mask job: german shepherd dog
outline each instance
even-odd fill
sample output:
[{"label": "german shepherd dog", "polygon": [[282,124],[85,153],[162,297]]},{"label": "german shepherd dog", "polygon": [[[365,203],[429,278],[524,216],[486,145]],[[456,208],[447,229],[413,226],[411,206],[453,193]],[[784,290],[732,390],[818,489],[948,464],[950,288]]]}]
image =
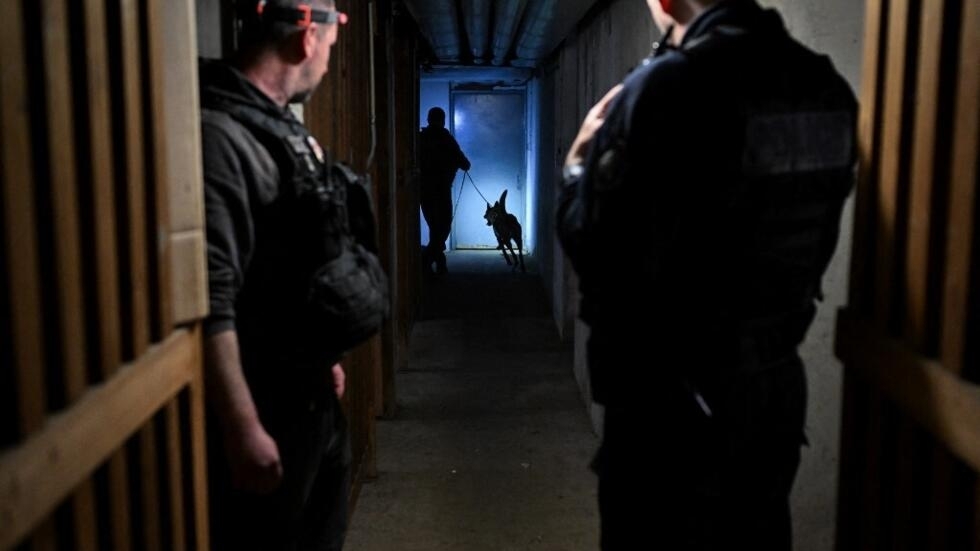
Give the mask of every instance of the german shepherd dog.
[{"label": "german shepherd dog", "polygon": [[[484,216],[488,226],[492,226],[498,245],[497,249],[502,251],[503,256],[508,265],[512,266],[512,270],[517,270],[518,262],[522,272],[526,272],[524,264],[522,248],[522,228],[516,217],[506,211],[505,203],[507,195],[506,188],[499,199],[492,207],[488,202]],[[515,255],[511,240],[517,247],[517,254]],[[511,255],[508,256],[508,249]]]}]

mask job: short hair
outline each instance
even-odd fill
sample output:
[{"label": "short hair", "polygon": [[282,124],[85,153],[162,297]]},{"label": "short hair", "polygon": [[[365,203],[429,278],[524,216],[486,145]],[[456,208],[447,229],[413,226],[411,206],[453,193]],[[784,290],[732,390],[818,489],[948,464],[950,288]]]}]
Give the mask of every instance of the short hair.
[{"label": "short hair", "polygon": [[[237,20],[240,25],[237,40],[237,50],[261,49],[278,45],[301,29],[299,25],[285,21],[260,17],[258,10],[259,0],[238,0],[237,5]],[[294,8],[303,5],[309,5],[314,8],[331,9],[335,7],[335,0],[266,0],[266,7]]]},{"label": "short hair", "polygon": [[440,125],[445,126],[446,119],[446,115],[445,111],[441,108],[437,107],[433,107],[428,111],[427,120],[428,124],[433,125],[436,121]]}]

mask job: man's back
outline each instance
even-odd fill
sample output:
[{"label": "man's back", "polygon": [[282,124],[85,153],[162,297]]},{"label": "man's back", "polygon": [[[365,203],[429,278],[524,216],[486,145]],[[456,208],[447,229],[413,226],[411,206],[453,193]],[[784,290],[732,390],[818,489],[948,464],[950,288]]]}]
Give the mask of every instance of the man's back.
[{"label": "man's back", "polygon": [[[569,251],[582,279],[582,317],[617,346],[646,348],[653,342],[664,355],[694,361],[691,353],[715,339],[711,360],[740,361],[732,335],[743,325],[774,317],[793,326],[779,352],[795,349],[812,317],[820,278],[836,245],[840,211],[852,184],[854,103],[852,92],[826,59],[807,50],[787,36],[776,13],[761,11],[751,2],[732,1],[719,6],[693,24],[680,48],[657,57],[628,77],[597,139],[587,163],[596,180],[589,210],[586,249],[611,258],[636,258],[639,269],[615,271],[597,258],[577,258],[574,249]],[[639,327],[626,322],[638,308],[651,314]]]},{"label": "man's back", "polygon": [[446,128],[428,126],[421,130],[419,136],[419,148],[420,170],[424,185],[449,187],[458,169],[464,166],[464,157],[456,140]]},{"label": "man's back", "polygon": [[[587,351],[594,400],[606,405],[602,446],[596,458],[604,549],[630,549],[653,533],[666,549],[789,549],[792,542],[788,499],[799,462],[806,408],[806,379],[797,349],[814,316],[821,277],[836,245],[841,211],[853,182],[855,101],[847,85],[828,62],[790,39],[776,13],[765,11],[753,0],[663,0],[649,3],[653,17],[663,29],[680,28],[678,46],[661,50],[590,111],[566,160],[566,178],[559,209],[559,234],[581,280],[581,316],[591,327]],[[655,452],[636,438],[654,435]]]}]

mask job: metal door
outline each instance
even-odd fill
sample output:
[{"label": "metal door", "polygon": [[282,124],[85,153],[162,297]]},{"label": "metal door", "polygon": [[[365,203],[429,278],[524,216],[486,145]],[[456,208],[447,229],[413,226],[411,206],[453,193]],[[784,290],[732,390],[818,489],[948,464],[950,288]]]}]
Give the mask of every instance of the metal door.
[{"label": "metal door", "polygon": [[524,227],[525,214],[526,150],[525,91],[501,92],[457,92],[452,94],[452,130],[463,151],[472,163],[470,174],[472,181],[467,180],[463,186],[463,173],[459,172],[453,186],[453,195],[456,208],[451,239],[452,247],[460,249],[495,248],[497,244],[492,231],[483,218],[487,204],[497,201],[504,190],[508,191],[506,202],[507,211],[515,215]]}]

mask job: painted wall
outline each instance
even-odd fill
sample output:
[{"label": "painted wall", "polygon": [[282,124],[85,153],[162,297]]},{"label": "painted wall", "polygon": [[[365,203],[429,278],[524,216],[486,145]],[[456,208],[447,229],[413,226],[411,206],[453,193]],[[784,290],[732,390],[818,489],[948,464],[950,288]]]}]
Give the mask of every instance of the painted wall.
[{"label": "painted wall", "polygon": [[222,55],[222,30],[223,26],[221,22],[221,0],[196,0],[197,37],[199,56],[219,59]]},{"label": "painted wall", "polygon": [[[810,444],[805,450],[792,498],[796,550],[801,551],[826,551],[833,548],[837,485],[842,379],[841,366],[833,354],[833,337],[836,312],[846,301],[848,272],[853,221],[852,206],[850,202],[845,213],[840,244],[824,280],[825,299],[801,352],[808,367],[809,398],[806,428]],[[649,53],[651,43],[659,34],[652,23],[646,3],[635,0],[617,0],[587,23],[578,35],[569,37],[559,52],[553,103],[556,116],[554,128],[554,152],[538,150],[539,165],[559,166],[588,109],[640,59]],[[823,0],[819,2],[801,2],[794,0],[759,0],[763,5],[779,9],[791,33],[812,49],[828,54],[859,95],[864,0]],[[556,245],[544,273],[550,276],[544,281],[550,289],[557,324],[563,335],[575,341],[575,373],[585,396],[590,396],[583,348],[589,329],[575,319],[577,281]],[[539,193],[542,202],[551,201],[547,208],[554,208],[555,183],[542,182],[552,187]],[[591,412],[598,431],[602,413],[593,407]]]},{"label": "painted wall", "polygon": [[589,328],[577,320],[577,278],[555,240],[553,215],[556,205],[560,172],[568,147],[572,142],[586,113],[601,96],[618,82],[642,59],[649,54],[652,43],[659,34],[652,24],[646,3],[633,0],[618,0],[593,18],[579,34],[568,37],[556,56],[556,69],[539,69],[538,80],[553,80],[550,92],[542,94],[541,109],[553,111],[555,123],[550,127],[543,126],[536,153],[540,176],[538,193],[539,211],[548,213],[548,227],[541,230],[542,241],[550,239],[554,244],[547,256],[543,254],[539,257],[545,284],[552,302],[553,313],[559,332],[565,340],[575,341],[574,371],[581,390],[589,406],[596,430],[601,426],[601,408],[592,403],[584,351]]}]

